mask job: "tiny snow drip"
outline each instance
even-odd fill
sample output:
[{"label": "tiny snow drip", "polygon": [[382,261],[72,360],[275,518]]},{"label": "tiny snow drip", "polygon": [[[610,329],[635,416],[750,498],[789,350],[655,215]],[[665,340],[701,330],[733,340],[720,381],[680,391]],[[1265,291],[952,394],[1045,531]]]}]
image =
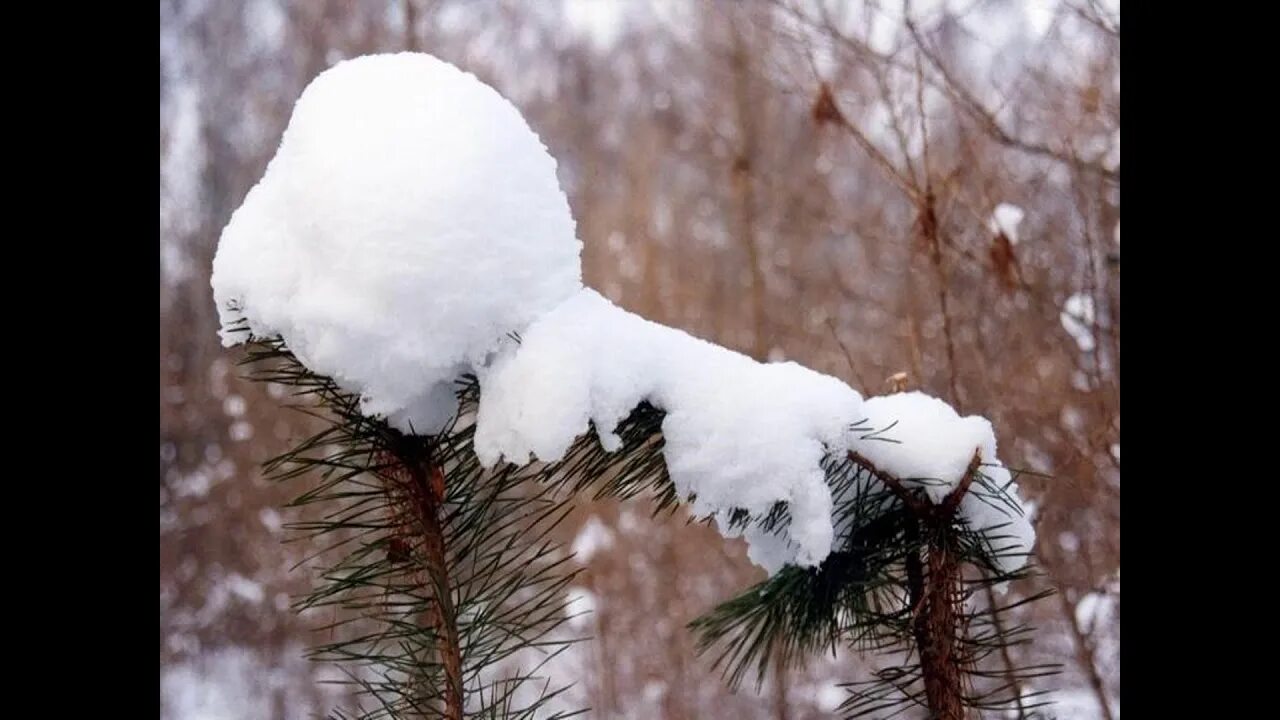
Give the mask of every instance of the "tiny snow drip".
[{"label": "tiny snow drip", "polygon": [[1073,338],[1082,352],[1090,352],[1094,349],[1096,342],[1091,329],[1095,319],[1093,298],[1083,293],[1076,293],[1067,299],[1060,314],[1060,320],[1063,327]]},{"label": "tiny snow drip", "polygon": [[991,232],[1005,235],[1013,246],[1019,243],[1018,228],[1025,216],[1025,212],[1020,207],[1007,203],[1002,203],[994,209],[988,225]]},{"label": "tiny snow drip", "polygon": [[310,83],[299,99],[276,155],[222,233],[211,277],[225,345],[247,340],[242,323],[257,337],[281,336],[300,361],[360,395],[369,414],[386,416],[401,428],[431,433],[455,412],[455,378],[484,362],[503,340],[580,289],[580,245],[567,201],[557,181],[555,161],[512,103],[473,76],[429,55],[405,53],[362,57],[337,64]]}]

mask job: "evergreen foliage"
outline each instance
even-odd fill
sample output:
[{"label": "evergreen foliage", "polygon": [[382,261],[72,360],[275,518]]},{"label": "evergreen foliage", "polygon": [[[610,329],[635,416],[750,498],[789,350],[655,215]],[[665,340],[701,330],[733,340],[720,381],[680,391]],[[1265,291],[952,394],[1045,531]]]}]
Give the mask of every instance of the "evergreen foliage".
[{"label": "evergreen foliage", "polygon": [[[442,431],[429,437],[402,434],[380,420],[361,415],[358,398],[304,367],[279,340],[249,342],[246,359],[252,379],[291,387],[298,408],[324,421],[323,429],[265,465],[269,476],[278,481],[308,478],[292,506],[314,506],[309,519],[292,526],[321,547],[316,587],[296,604],[298,610],[326,610],[336,618],[321,629],[312,656],[341,666],[360,703],[334,718],[563,718],[577,713],[551,710],[551,702],[567,690],[547,679],[546,665],[577,640],[566,633],[566,590],[576,574],[572,560],[552,535],[576,497],[651,498],[657,512],[672,512],[679,502],[663,461],[662,411],[644,402],[616,429],[623,446],[608,453],[590,431],[559,462],[481,468],[472,447],[479,386],[472,376],[458,381],[459,416]],[[1019,505],[974,462],[958,487],[938,505],[856,455],[827,458],[823,465],[835,500],[837,548],[818,569],[789,566],[691,623],[699,644],[735,687],[751,672],[759,688],[774,658],[789,667],[842,648],[878,651],[898,661],[863,682],[846,684],[849,697],[839,709],[842,717],[889,717],[919,706],[931,717],[958,720],[969,709],[1032,708],[1016,691],[1021,682],[1056,671],[1048,666],[992,669],[986,659],[1001,648],[1027,641],[1030,627],[1004,628],[997,614],[1047,595],[1040,592],[1003,608],[976,602],[977,591],[1026,578],[1033,570],[1003,573],[997,560],[1008,551],[998,534],[972,532],[954,510],[965,492],[1014,514]],[[735,512],[731,524],[780,530],[790,521],[782,503],[762,518]],[[893,443],[891,429],[855,428],[867,436]]]}]

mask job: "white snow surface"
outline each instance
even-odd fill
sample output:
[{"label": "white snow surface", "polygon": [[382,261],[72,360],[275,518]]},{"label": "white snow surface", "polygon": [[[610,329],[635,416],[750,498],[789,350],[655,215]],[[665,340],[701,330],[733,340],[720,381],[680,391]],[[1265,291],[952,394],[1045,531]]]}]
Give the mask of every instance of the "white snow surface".
[{"label": "white snow surface", "polygon": [[311,82],[298,101],[274,159],[222,233],[211,277],[225,345],[245,339],[231,329],[243,317],[256,337],[281,336],[304,364],[360,394],[368,414],[387,416],[400,427],[427,433],[439,427],[455,410],[453,384],[458,375],[482,363],[508,333],[518,331],[581,287],[580,240],[551,155],[512,104],[472,75],[426,54],[369,55],[337,64]]},{"label": "white snow surface", "polygon": [[612,547],[614,543],[614,536],[612,532],[598,517],[593,515],[584,524],[572,543],[572,552],[581,563],[585,564],[601,550],[606,550]]},{"label": "white snow surface", "polygon": [[763,514],[779,501],[790,503],[793,519],[788,538],[748,536],[753,559],[771,567],[784,546],[787,561],[813,566],[829,555],[833,540],[831,495],[819,464],[828,450],[839,452],[849,447],[848,425],[855,420],[863,398],[842,382],[790,362],[765,364],[622,310],[591,289],[585,289],[531,325],[516,350],[499,358],[482,376],[475,446],[482,463],[491,465],[502,459],[522,464],[531,460],[556,461],[593,422],[605,449],[615,450],[620,443],[613,430],[639,403],[646,400],[667,413],[663,423],[665,464],[681,498],[696,495],[690,507],[696,516],[724,519],[734,507]]},{"label": "white snow surface", "polygon": [[904,481],[922,487],[933,502],[940,502],[962,479],[976,452],[983,458],[996,458],[996,442],[991,424],[984,418],[973,416],[961,418],[953,408],[941,400],[919,392],[905,392],[868,399],[863,406],[864,421],[857,427],[867,438],[859,444],[858,451],[878,468]]},{"label": "white snow surface", "polygon": [[996,439],[991,422],[979,416],[960,416],[951,406],[939,399],[919,392],[905,392],[868,399],[862,406],[863,421],[857,424],[858,439],[852,448],[881,470],[898,478],[906,486],[919,486],[934,503],[941,502],[962,480],[976,453],[980,459],[976,470],[984,482],[973,481],[961,499],[958,513],[972,528],[984,532],[998,554],[998,562],[1005,571],[1013,571],[1023,566],[1034,543],[1035,533],[1010,472],[998,460]]},{"label": "white snow surface", "polygon": [[[856,450],[885,471],[924,487],[935,502],[959,482],[977,451],[985,474],[1002,487],[1010,475],[998,462],[990,422],[976,417],[961,418],[946,403],[916,392],[867,400],[843,382],[791,362],[764,363],[627,312],[581,284],[580,241],[551,156],[512,104],[473,76],[428,55],[403,53],[356,58],[325,71],[303,91],[275,157],[223,232],[214,264],[212,286],[228,346],[246,338],[233,330],[243,319],[254,337],[280,336],[306,366],[361,396],[364,411],[409,432],[433,433],[457,413],[454,383],[463,372],[475,372],[481,384],[474,445],[482,464],[558,460],[593,424],[605,450],[619,448],[615,428],[641,401],[663,409],[664,460],[677,492],[697,517],[713,517],[728,537],[728,517],[737,508],[762,516],[780,501],[788,504],[792,520],[785,533],[774,535],[753,527],[744,531],[751,559],[772,573],[787,564],[815,567],[830,554],[837,534],[832,522],[833,500],[820,462]],[[960,514],[979,529],[1004,525],[1015,549],[1028,549],[1034,536],[1027,520],[972,491],[961,501]]]},{"label": "white snow surface", "polygon": [[566,601],[565,608],[568,614],[568,625],[575,630],[581,630],[590,626],[594,621],[594,616],[598,603],[596,595],[588,589],[574,585],[566,591]]},{"label": "white snow surface", "polygon": [[1092,329],[1095,318],[1093,298],[1085,293],[1076,293],[1067,299],[1060,314],[1060,320],[1063,327],[1073,338],[1082,352],[1091,352],[1096,344]]},{"label": "white snow surface", "polygon": [[[866,400],[846,384],[793,363],[763,363],[622,310],[591,289],[585,289],[530,326],[518,346],[503,354],[482,375],[475,444],[481,463],[550,461],[561,459],[577,437],[594,425],[603,447],[617,450],[616,426],[643,400],[663,410],[664,458],[679,497],[689,499],[695,517],[715,517],[727,536],[730,511],[740,508],[762,516],[777,502],[787,502],[793,519],[786,533],[775,535],[752,527],[744,532],[752,560],[772,573],[786,564],[816,566],[830,553],[836,534],[832,522],[833,500],[820,464],[824,456],[855,450],[886,472],[921,486],[935,503],[959,483],[976,452],[982,457],[982,472],[1000,487],[1009,482],[1009,472],[997,463],[994,433],[988,420],[960,416],[944,402],[920,393],[903,393]],[[984,500],[976,483],[962,501],[960,513],[979,530],[1006,525],[992,535],[1010,535],[1019,552],[1027,551],[1035,534],[1018,512]],[[1010,569],[1023,565],[1023,557],[1007,558]]]}]

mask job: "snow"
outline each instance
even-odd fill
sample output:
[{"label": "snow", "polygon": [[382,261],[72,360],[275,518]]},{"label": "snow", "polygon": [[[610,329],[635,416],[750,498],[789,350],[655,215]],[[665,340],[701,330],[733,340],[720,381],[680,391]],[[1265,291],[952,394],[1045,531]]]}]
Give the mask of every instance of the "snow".
[{"label": "snow", "polygon": [[1059,3],[1048,0],[1033,0],[1024,6],[1025,18],[1028,24],[1028,28],[1035,37],[1042,37],[1050,28],[1059,10]]},{"label": "snow", "polygon": [[[980,417],[961,418],[941,400],[919,393],[904,393],[867,400],[842,382],[790,362],[765,364],[622,310],[591,289],[585,289],[531,325],[518,344],[483,371],[474,447],[486,467],[500,462],[556,461],[593,425],[604,449],[614,451],[621,445],[614,429],[643,400],[663,410],[664,459],[678,496],[687,499],[696,518],[715,517],[724,535],[737,535],[726,522],[735,508],[763,516],[778,502],[787,502],[793,519],[786,532],[775,535],[753,527],[743,531],[752,560],[773,573],[785,564],[816,566],[830,553],[835,536],[831,518],[833,502],[820,462],[826,456],[854,449],[885,471],[924,488],[935,503],[960,481],[976,451],[984,460],[983,472],[999,487],[1009,482],[1009,472],[996,462],[995,439],[990,423]],[[1010,524],[1011,517],[979,498],[976,489],[961,502],[961,514],[979,530]],[[1014,513],[1012,528],[1020,550],[1030,549],[1030,524]]]},{"label": "snow", "polygon": [[[1095,720],[1102,717],[1096,694],[1090,688],[1074,688],[1054,691],[1046,697],[1037,697],[1036,701],[1049,700],[1053,702],[1052,708],[1053,716],[1061,720]],[[1119,717],[1117,710],[1112,699],[1113,705],[1112,709],[1114,716]]]},{"label": "snow", "polygon": [[278,2],[271,0],[255,0],[246,7],[247,20],[246,25],[251,32],[251,37],[261,50],[269,50],[279,46],[284,38],[289,21],[285,11]]},{"label": "snow", "polygon": [[564,18],[569,28],[574,32],[587,36],[597,49],[606,50],[613,46],[622,31],[626,14],[630,4],[621,0],[564,0],[563,5]]},{"label": "snow", "polygon": [[1091,328],[1095,319],[1093,298],[1083,293],[1075,293],[1067,300],[1060,314],[1060,320],[1063,327],[1073,338],[1082,352],[1091,352],[1095,346],[1095,341]]},{"label": "snow", "polygon": [[1085,420],[1083,413],[1077,408],[1070,405],[1065,405],[1060,412],[1060,421],[1063,427],[1074,432],[1082,432],[1084,428]]},{"label": "snow", "polygon": [[575,586],[569,588],[566,592],[566,601],[565,608],[567,615],[567,622],[571,629],[580,631],[589,627],[594,621],[594,615],[598,602],[595,594],[586,588]]},{"label": "snow", "polygon": [[[211,280],[227,345],[246,339],[233,329],[243,319],[255,337],[281,336],[302,363],[361,396],[364,411],[409,432],[434,433],[457,412],[454,381],[463,373],[474,372],[482,385],[473,445],[483,465],[559,460],[592,427],[606,452],[619,449],[616,427],[643,401],[663,410],[664,460],[675,490],[697,518],[714,518],[725,536],[744,535],[751,559],[772,573],[787,564],[815,567],[830,554],[835,538],[833,500],[821,462],[853,450],[938,501],[960,482],[977,452],[983,477],[963,498],[958,513],[974,528],[1010,538],[1014,549],[1027,550],[1035,536],[1025,518],[989,497],[991,484],[1017,496],[1009,471],[999,464],[992,425],[980,417],[961,417],[943,401],[913,392],[867,400],[845,383],[792,362],[763,363],[623,310],[581,283],[580,241],[551,157],[515,107],[473,76],[428,55],[403,53],[346,60],[318,76],[301,95],[275,158],[222,233]],[[734,510],[762,517],[778,503],[787,503],[792,521],[781,533],[729,527]],[[613,538],[596,520],[574,542],[584,561]]]},{"label": "snow", "polygon": [[1001,203],[994,210],[989,222],[989,227],[992,233],[1003,233],[1013,245],[1017,245],[1019,241],[1017,229],[1025,217],[1025,212],[1018,206],[1007,203]]},{"label": "snow", "polygon": [[1105,597],[1101,593],[1091,592],[1080,598],[1075,607],[1075,615],[1076,621],[1083,632],[1088,633],[1093,623],[1094,617]]},{"label": "snow", "polygon": [[1085,594],[1076,602],[1074,610],[1076,621],[1082,632],[1088,635],[1094,635],[1099,629],[1114,627],[1113,619],[1117,610],[1118,590],[1113,587],[1118,583],[1109,583],[1112,587],[1111,592],[1100,592],[1096,591]]},{"label": "snow", "polygon": [[642,697],[646,703],[655,704],[661,701],[666,695],[668,691],[667,684],[659,679],[646,683],[642,691]]},{"label": "snow", "polygon": [[1029,515],[1021,506],[1020,491],[1009,470],[1000,465],[982,467],[981,471],[987,479],[990,487],[972,489],[961,499],[958,516],[965,521],[970,529],[983,534],[992,549],[997,566],[1004,572],[1014,572],[1025,566],[1034,546],[1036,534]]},{"label": "snow", "polygon": [[264,597],[264,592],[261,584],[237,573],[232,573],[226,580],[227,587],[232,594],[245,602],[252,604],[260,604]]},{"label": "snow", "polygon": [[[1089,392],[1093,389],[1088,375],[1082,371],[1077,370],[1072,373],[1071,384],[1073,388],[1081,392]],[[1091,336],[1088,338],[1091,340]]]},{"label": "snow", "polygon": [[216,720],[246,717],[256,710],[267,710],[267,703],[261,698],[246,699],[244,689],[252,685],[254,675],[262,670],[261,662],[250,650],[235,648],[215,653],[198,663],[191,663],[161,668],[161,693],[162,717],[177,720]]},{"label": "snow", "polygon": [[274,534],[279,533],[283,526],[283,521],[278,512],[273,509],[268,507],[263,507],[259,512],[259,519],[262,525],[269,531]]},{"label": "snow", "polygon": [[828,448],[838,451],[848,443],[847,427],[857,416],[862,396],[839,381],[792,363],[765,364],[627,312],[587,288],[531,325],[515,351],[501,357],[480,376],[482,390],[474,445],[483,464],[492,465],[502,459],[523,464],[532,456],[541,461],[557,461],[592,422],[605,449],[614,450],[621,444],[613,430],[639,403],[646,400],[667,413],[663,423],[665,463],[677,492],[683,498],[695,497],[690,507],[696,516],[726,520],[734,507],[764,515],[777,502],[789,502],[794,518],[786,538],[749,536],[753,559],[773,567],[787,545],[786,560],[812,566],[826,557],[832,546],[831,498],[820,463]]},{"label": "snow", "polygon": [[303,363],[361,395],[368,414],[387,416],[400,427],[430,432],[450,417],[456,407],[452,386],[458,375],[482,364],[503,340],[580,288],[580,246],[570,209],[556,177],[556,163],[514,106],[472,75],[426,54],[371,55],[340,63],[317,77],[300,97],[276,155],[222,233],[211,280],[227,346],[246,339],[231,330],[244,317],[255,337],[281,336]]},{"label": "snow", "polygon": [[572,544],[572,552],[582,564],[586,564],[598,552],[612,547],[614,542],[613,533],[601,522],[599,518],[593,515],[584,524]]},{"label": "snow", "polygon": [[833,712],[849,697],[849,693],[843,688],[833,682],[822,685],[816,693],[816,703],[819,709],[825,712]]},{"label": "snow", "polygon": [[972,416],[962,418],[946,402],[919,392],[905,392],[868,399],[863,406],[863,419],[858,426],[862,436],[855,449],[883,471],[903,480],[905,485],[920,485],[933,502],[940,502],[962,479],[976,451],[986,458],[995,458],[995,437],[990,423],[983,418]]},{"label": "snow", "polygon": [[240,420],[233,423],[229,429],[228,435],[230,439],[236,442],[245,442],[253,438],[253,426],[247,421]]},{"label": "snow", "polygon": [[269,717],[282,705],[298,717],[312,716],[339,699],[340,687],[323,683],[328,673],[306,659],[304,648],[288,644],[275,654],[241,646],[231,646],[207,650],[184,660],[162,664],[160,671],[160,719],[165,720],[229,720]]},{"label": "snow", "polygon": [[[852,448],[880,470],[898,478],[904,486],[921,487],[933,503],[941,502],[963,479],[976,452],[979,457],[978,475],[986,482],[974,481],[961,499],[958,514],[974,530],[985,533],[994,548],[1000,568],[1009,573],[1022,567],[1034,543],[1035,535],[1028,513],[1021,507],[1019,489],[1010,472],[998,460],[996,439],[990,421],[978,416],[961,417],[952,407],[941,400],[918,392],[906,392],[867,399],[862,408],[863,420],[856,424],[858,434]],[[1018,508],[1009,507],[1009,500],[1018,503]]]},{"label": "snow", "polygon": [[246,407],[245,399],[241,396],[232,394],[228,396],[224,399],[223,406],[224,413],[231,417],[239,417],[244,414]]},{"label": "snow", "polygon": [[194,218],[199,215],[191,210],[199,206],[201,199],[196,169],[205,167],[205,147],[200,138],[202,97],[199,84],[191,82],[174,82],[166,101],[161,104],[161,122],[165,133],[162,137],[164,145],[160,160],[161,191],[159,196],[160,258],[161,278],[168,287],[175,287],[191,277],[194,272],[182,240],[196,231]]}]

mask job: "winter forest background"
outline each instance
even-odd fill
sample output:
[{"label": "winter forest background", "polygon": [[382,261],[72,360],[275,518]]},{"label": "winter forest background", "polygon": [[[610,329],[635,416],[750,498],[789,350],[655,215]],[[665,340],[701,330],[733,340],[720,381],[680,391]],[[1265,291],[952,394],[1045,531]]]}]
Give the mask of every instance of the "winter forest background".
[{"label": "winter forest background", "polygon": [[[219,232],[270,159],[299,91],[319,72],[344,57],[403,49],[425,50],[478,75],[516,103],[556,158],[584,242],[584,279],[622,307],[763,360],[794,359],[874,396],[901,382],[993,420],[1006,463],[1033,472],[1019,481],[1034,506],[1042,578],[1011,590],[1024,596],[1052,584],[1059,595],[1014,613],[1008,622],[1034,621],[1035,644],[1013,650],[1022,659],[1063,663],[1054,715],[1064,718],[1119,717],[1119,2],[1031,0],[880,2],[629,0],[166,1],[160,5],[160,641],[162,718],[301,718],[330,705],[324,669],[301,658],[321,617],[291,614],[288,597],[309,586],[307,571],[290,569],[316,549],[286,540],[290,489],[265,484],[258,465],[307,433],[307,417],[282,409],[278,392],[237,378],[237,352],[220,349],[208,274]],[[558,667],[596,718],[821,718],[844,697],[835,684],[855,679],[858,656],[819,660],[754,693],[749,686],[732,695],[694,650],[685,623],[764,574],[711,528],[654,517],[641,504],[584,503],[561,529],[586,569],[572,592],[591,615],[574,621],[594,638]]]}]

